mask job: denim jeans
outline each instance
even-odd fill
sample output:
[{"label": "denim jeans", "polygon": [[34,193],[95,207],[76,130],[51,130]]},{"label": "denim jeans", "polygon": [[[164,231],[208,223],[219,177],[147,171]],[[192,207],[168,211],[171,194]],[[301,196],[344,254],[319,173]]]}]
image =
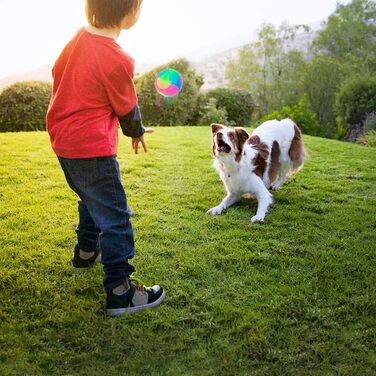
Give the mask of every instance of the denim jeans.
[{"label": "denim jeans", "polygon": [[121,180],[118,160],[114,156],[83,159],[70,159],[58,157],[61,166],[70,187],[80,198],[78,203],[79,223],[76,230],[79,248],[85,251],[93,251],[100,247],[104,272],[104,287],[107,292],[119,285],[134,271],[134,267],[127,261],[135,256],[133,229],[130,220],[131,212],[128,206],[125,192]]}]

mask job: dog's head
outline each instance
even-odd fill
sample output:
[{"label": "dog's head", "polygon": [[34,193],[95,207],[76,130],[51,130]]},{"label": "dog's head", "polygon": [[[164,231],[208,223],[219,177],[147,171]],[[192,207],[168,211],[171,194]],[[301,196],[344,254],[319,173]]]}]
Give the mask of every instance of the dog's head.
[{"label": "dog's head", "polygon": [[213,153],[215,157],[233,156],[238,163],[240,161],[243,149],[245,143],[249,137],[249,135],[245,129],[239,127],[232,129],[220,124],[211,124],[212,136],[212,147]]}]

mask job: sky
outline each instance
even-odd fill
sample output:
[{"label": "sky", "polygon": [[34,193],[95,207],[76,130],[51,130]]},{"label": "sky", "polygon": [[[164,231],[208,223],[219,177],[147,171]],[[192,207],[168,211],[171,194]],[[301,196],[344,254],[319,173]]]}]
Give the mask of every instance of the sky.
[{"label": "sky", "polygon": [[[266,22],[277,26],[284,22],[292,24],[312,24],[325,20],[335,9],[338,0],[188,0],[144,0],[139,21],[131,30],[123,31],[118,42],[137,62],[156,65],[181,56],[193,59],[225,50],[232,41],[252,37],[252,32]],[[2,52],[0,56],[0,78],[13,74],[23,73],[53,63],[64,46],[80,27],[86,25],[84,0],[0,0],[0,44]],[[348,0],[342,0],[346,4]]]}]

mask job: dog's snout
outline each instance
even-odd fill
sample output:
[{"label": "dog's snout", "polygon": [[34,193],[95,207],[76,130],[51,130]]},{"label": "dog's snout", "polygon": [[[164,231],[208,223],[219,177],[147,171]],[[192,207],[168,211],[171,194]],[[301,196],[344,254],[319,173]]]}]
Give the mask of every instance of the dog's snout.
[{"label": "dog's snout", "polygon": [[220,138],[223,137],[223,133],[219,132],[218,131],[216,135],[218,135],[216,136]]}]

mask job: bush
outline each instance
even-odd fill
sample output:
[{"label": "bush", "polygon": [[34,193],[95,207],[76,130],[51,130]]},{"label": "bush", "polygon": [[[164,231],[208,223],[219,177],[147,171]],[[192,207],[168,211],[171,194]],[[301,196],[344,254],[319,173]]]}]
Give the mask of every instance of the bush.
[{"label": "bush", "polygon": [[[197,74],[195,70],[190,66],[189,62],[183,59],[178,59],[144,74],[135,80],[139,104],[144,124],[148,126],[161,125],[171,126],[188,125],[193,123],[193,119],[197,118],[199,91],[204,82],[202,76]],[[157,74],[167,68],[171,68],[177,70],[182,75],[183,81],[183,86],[182,90],[176,97],[170,98],[165,98],[158,93],[154,86],[154,81]]]},{"label": "bush", "polygon": [[357,140],[358,143],[363,145],[366,146],[372,147],[376,147],[376,132],[375,130],[371,130],[367,132]]},{"label": "bush", "polygon": [[319,131],[320,127],[317,119],[316,114],[308,110],[308,102],[307,97],[303,97],[296,105],[291,107],[287,106],[283,107],[281,111],[274,111],[270,114],[262,118],[259,123],[260,124],[266,121],[275,119],[280,120],[287,118],[291,119],[297,124],[304,134],[313,135],[317,135]]},{"label": "bush", "polygon": [[45,118],[52,92],[52,87],[51,83],[42,81],[26,81],[14,84],[4,89],[0,94],[0,132],[14,132],[27,131],[46,130]]},{"label": "bush", "polygon": [[372,112],[367,114],[367,115],[364,122],[364,128],[365,132],[367,132],[371,130],[376,130],[376,108],[375,111]]},{"label": "bush", "polygon": [[215,98],[217,102],[217,107],[222,108],[226,110],[229,124],[244,127],[249,126],[251,121],[253,112],[255,107],[254,102],[252,95],[248,91],[244,90],[240,90],[224,88],[218,88],[210,91],[205,94],[206,102],[208,102],[210,98]]},{"label": "bush", "polygon": [[338,138],[336,122],[336,117],[334,109],[336,94],[345,74],[343,65],[333,58],[329,56],[316,56],[307,67],[303,80],[303,85],[309,104],[308,108],[316,114],[319,126],[318,136],[332,138]]},{"label": "bush", "polygon": [[354,76],[345,81],[336,95],[336,100],[335,109],[337,116],[338,127],[343,130],[346,135],[345,138],[351,141],[354,141],[360,137],[364,132],[366,124],[370,116],[376,110],[376,76],[370,77],[369,76],[365,77]]},{"label": "bush", "polygon": [[228,125],[227,110],[221,107],[217,108],[217,100],[214,98],[209,98],[209,100],[206,104],[201,111],[201,116],[199,122],[200,125],[208,125],[212,123],[218,123],[226,125]]}]

